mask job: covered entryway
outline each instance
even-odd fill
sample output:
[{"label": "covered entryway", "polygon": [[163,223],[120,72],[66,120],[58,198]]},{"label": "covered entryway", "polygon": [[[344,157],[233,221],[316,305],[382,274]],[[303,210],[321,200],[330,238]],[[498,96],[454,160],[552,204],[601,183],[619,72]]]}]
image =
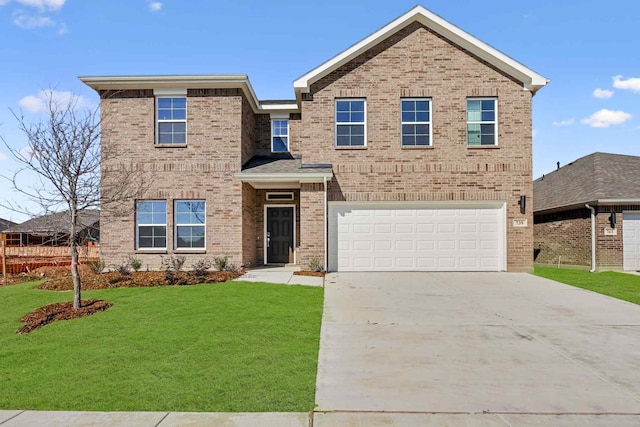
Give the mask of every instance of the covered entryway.
[{"label": "covered entryway", "polygon": [[266,263],[270,264],[277,263],[291,263],[295,262],[294,256],[295,246],[295,206],[265,206],[265,239]]},{"label": "covered entryway", "polygon": [[640,270],[640,211],[629,211],[623,213],[623,268],[627,271],[636,271]]},{"label": "covered entryway", "polygon": [[500,202],[411,203],[329,202],[329,271],[500,271],[506,269],[505,260],[505,203]]}]

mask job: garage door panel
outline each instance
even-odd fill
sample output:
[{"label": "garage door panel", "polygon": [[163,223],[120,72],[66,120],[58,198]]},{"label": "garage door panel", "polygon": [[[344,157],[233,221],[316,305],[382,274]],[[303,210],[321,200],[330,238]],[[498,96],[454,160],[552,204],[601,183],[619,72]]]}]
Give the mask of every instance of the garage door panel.
[{"label": "garage door panel", "polygon": [[623,212],[623,225],[622,229],[623,239],[623,269],[629,271],[636,271],[640,270],[640,212]]},{"label": "garage door panel", "polygon": [[496,203],[495,208],[417,208],[405,206],[378,206],[374,203],[345,206],[330,203],[329,233],[330,237],[329,269],[342,271],[393,270],[450,271],[474,271],[485,270],[498,271],[504,269],[504,239],[501,235],[504,231],[504,207]]}]

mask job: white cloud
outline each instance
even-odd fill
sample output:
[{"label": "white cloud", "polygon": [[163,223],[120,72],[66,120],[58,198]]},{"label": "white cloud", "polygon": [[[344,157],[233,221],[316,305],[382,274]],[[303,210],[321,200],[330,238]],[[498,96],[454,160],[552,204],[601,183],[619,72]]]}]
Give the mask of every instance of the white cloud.
[{"label": "white cloud", "polygon": [[149,10],[153,12],[157,12],[161,10],[163,5],[161,2],[155,1],[148,1]]},{"label": "white cloud", "polygon": [[4,153],[0,152],[0,161],[3,161],[7,159],[7,157]]},{"label": "white cloud", "polygon": [[21,4],[31,7],[37,8],[41,10],[46,10],[44,9],[53,10],[57,10],[61,9],[64,4],[65,4],[66,0],[16,0]]},{"label": "white cloud", "polygon": [[50,18],[45,16],[30,16],[23,13],[19,13],[14,20],[14,24],[21,28],[26,29],[30,29],[44,27],[50,27],[56,25],[54,21]]},{"label": "white cloud", "polygon": [[629,78],[623,81],[623,76],[619,75],[613,77],[614,82],[613,84],[614,88],[626,90],[630,90],[636,93],[640,93],[640,78]]},{"label": "white cloud", "polygon": [[532,132],[532,138],[535,138],[537,136],[538,132],[537,130],[533,129]]},{"label": "white cloud", "polygon": [[594,113],[589,117],[582,120],[582,123],[594,128],[607,128],[613,125],[617,125],[622,124],[632,118],[632,115],[623,111],[614,111],[606,109],[602,109]]},{"label": "white cloud", "polygon": [[575,120],[573,119],[575,118],[570,118],[565,120],[559,121],[554,121],[551,123],[555,126],[563,127],[564,126],[569,126],[573,124]]},{"label": "white cloud", "polygon": [[2,6],[10,2],[10,0],[0,0],[0,6]]},{"label": "white cloud", "polygon": [[611,98],[614,94],[614,91],[610,90],[600,89],[602,88],[598,88],[594,90],[593,95],[595,98],[602,99],[607,99]]},{"label": "white cloud", "polygon": [[91,102],[82,96],[75,95],[69,91],[57,91],[48,89],[46,90],[42,90],[35,96],[31,95],[23,97],[19,102],[19,106],[26,111],[33,113],[41,113],[47,111],[47,103],[49,99],[62,106],[66,105],[73,100],[77,109],[86,108],[91,108]]}]

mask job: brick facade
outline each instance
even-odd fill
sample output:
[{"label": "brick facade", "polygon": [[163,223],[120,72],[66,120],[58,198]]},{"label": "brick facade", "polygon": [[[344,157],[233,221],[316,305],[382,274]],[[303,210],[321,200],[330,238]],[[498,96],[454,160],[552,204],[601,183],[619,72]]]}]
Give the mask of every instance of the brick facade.
[{"label": "brick facade", "polygon": [[[260,265],[264,263],[264,204],[294,204],[296,208],[296,262],[303,267],[315,258],[325,261],[326,196],[328,201],[447,201],[463,203],[467,201],[501,201],[506,203],[507,231],[507,269],[511,271],[532,271],[533,217],[530,206],[523,215],[517,203],[522,194],[532,200],[531,111],[531,93],[519,82],[415,21],[311,85],[310,93],[303,93],[297,102],[298,111],[289,114],[289,141],[291,154],[302,157],[305,164],[332,164],[334,177],[328,184],[327,195],[323,183],[300,183],[287,190],[280,184],[275,191],[294,191],[294,201],[266,201],[266,189],[243,183],[235,176],[253,156],[271,155],[271,116],[251,103],[246,90],[229,88],[188,88],[187,93],[187,144],[183,146],[155,146],[155,99],[153,89],[101,92],[104,117],[102,142],[105,149],[117,151],[125,161],[107,163],[103,171],[103,179],[117,181],[118,169],[141,171],[149,185],[140,199],[159,199],[168,201],[167,251],[135,251],[135,200],[124,200],[124,214],[103,206],[102,225],[102,252],[108,264],[118,263],[134,254],[153,269],[160,266],[161,257],[179,253],[188,255],[187,265],[202,257],[228,256],[233,264]],[[201,199],[206,201],[206,250],[196,253],[173,250],[173,202],[179,199]],[[400,103],[402,97],[427,97],[431,99],[433,145],[429,147],[403,148],[400,143]],[[351,97],[366,98],[366,148],[335,148],[335,99]],[[466,100],[471,97],[497,98],[498,146],[468,147],[466,137]],[[527,228],[513,228],[514,219],[527,220]]]},{"label": "brick facade", "polygon": [[[517,202],[521,194],[532,198],[531,109],[531,93],[516,82],[459,47],[442,38],[418,23],[414,23],[311,86],[311,94],[302,101],[301,155],[308,163],[332,163],[335,176],[329,187],[329,201],[455,201],[498,200],[507,202],[507,268],[511,271],[532,271],[533,218],[531,208],[521,215]],[[334,148],[334,99],[344,97],[367,98],[367,148]],[[402,149],[400,143],[400,97],[431,97],[433,147]],[[498,147],[469,148],[466,141],[466,101],[468,97],[498,97]],[[513,219],[527,219],[528,228],[512,228]]]},{"label": "brick facade", "polygon": [[[539,264],[557,264],[559,256],[561,265],[571,265],[587,267],[591,267],[591,214],[589,209],[584,208],[548,214],[535,214],[534,237],[534,250],[536,254],[535,262]],[[640,206],[630,205],[618,206],[596,206],[596,270],[623,270],[623,227],[624,211],[640,211]],[[611,228],[610,217],[612,212],[616,212],[616,223],[615,228]],[[610,230],[613,235],[605,235],[605,230]]]}]

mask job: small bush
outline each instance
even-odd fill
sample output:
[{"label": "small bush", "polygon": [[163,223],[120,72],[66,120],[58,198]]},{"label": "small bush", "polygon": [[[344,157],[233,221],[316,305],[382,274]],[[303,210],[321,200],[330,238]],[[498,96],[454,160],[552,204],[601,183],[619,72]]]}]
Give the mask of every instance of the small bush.
[{"label": "small bush", "polygon": [[309,270],[315,272],[324,272],[324,269],[322,261],[318,257],[314,257],[309,261],[308,266]]},{"label": "small bush", "polygon": [[138,272],[142,267],[142,261],[136,257],[130,256],[128,259],[128,263],[134,271]]},{"label": "small bush", "polygon": [[192,266],[193,271],[194,275],[198,277],[202,277],[207,276],[208,272],[212,265],[211,261],[205,258],[204,258],[195,262]]},{"label": "small bush", "polygon": [[130,266],[128,261],[127,261],[115,266],[114,270],[119,273],[123,276],[128,276],[130,273]]},{"label": "small bush", "polygon": [[93,259],[88,262],[88,264],[92,272],[99,274],[103,272],[106,266],[104,260],[100,259]]},{"label": "small bush", "polygon": [[228,267],[228,257],[224,256],[220,257],[215,257],[214,259],[214,263],[218,271],[226,271]]}]

